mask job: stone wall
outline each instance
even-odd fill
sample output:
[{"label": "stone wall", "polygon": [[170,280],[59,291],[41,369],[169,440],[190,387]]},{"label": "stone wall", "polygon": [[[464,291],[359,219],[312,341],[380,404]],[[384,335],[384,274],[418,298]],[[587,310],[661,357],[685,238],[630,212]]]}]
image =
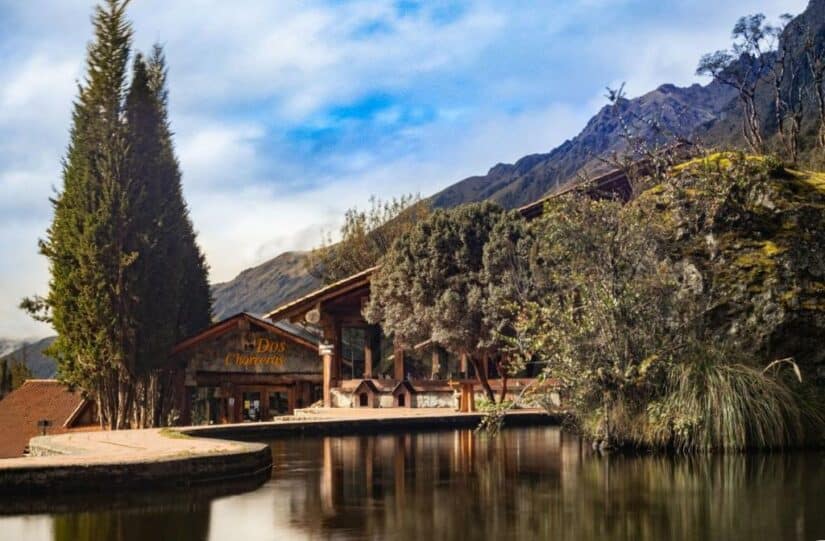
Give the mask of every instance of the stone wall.
[{"label": "stone wall", "polygon": [[[458,405],[458,399],[456,394],[452,391],[443,391],[433,390],[431,391],[421,391],[413,393],[412,400],[412,406],[419,408],[436,408],[457,409]],[[345,408],[353,407],[353,397],[351,392],[342,390],[334,387],[331,391],[332,407]],[[395,402],[391,392],[382,392],[379,396],[379,408],[390,408],[395,407]],[[475,390],[475,400],[478,402],[487,398],[482,390]],[[517,398],[517,392],[507,392],[507,398],[511,400]]]}]

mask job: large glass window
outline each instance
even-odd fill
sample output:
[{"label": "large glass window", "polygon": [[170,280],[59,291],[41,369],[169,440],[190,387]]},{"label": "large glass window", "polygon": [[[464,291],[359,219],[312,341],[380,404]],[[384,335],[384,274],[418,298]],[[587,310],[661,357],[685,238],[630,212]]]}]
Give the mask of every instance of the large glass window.
[{"label": "large glass window", "polygon": [[347,379],[360,379],[364,377],[366,336],[366,329],[359,327],[344,327],[342,330],[342,367],[343,377]]}]

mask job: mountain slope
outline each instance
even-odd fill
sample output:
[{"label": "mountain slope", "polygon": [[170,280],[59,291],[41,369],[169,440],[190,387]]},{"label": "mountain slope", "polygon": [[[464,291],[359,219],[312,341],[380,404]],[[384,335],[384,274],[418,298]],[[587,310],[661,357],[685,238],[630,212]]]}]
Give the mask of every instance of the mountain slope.
[{"label": "mountain slope", "polygon": [[[815,97],[814,84],[805,48],[805,39],[812,36],[819,52],[825,50],[825,0],[811,0],[806,10],[788,23],[780,39],[780,45],[786,52],[786,73],[791,73],[794,67],[799,68],[798,76],[792,83],[788,76],[782,87],[783,101],[797,101],[801,95],[802,113],[800,139],[800,157],[802,161],[817,162],[816,134],[818,130],[818,108]],[[739,99],[730,102],[722,111],[717,119],[708,124],[703,137],[721,148],[747,148],[742,129],[743,107]],[[787,155],[778,135],[774,85],[770,76],[765,76],[757,87],[755,99],[757,112],[768,151]],[[773,59],[776,53],[770,53]]]},{"label": "mountain slope", "polygon": [[35,378],[46,379],[55,377],[57,369],[55,360],[45,355],[43,351],[55,340],[56,336],[50,336],[32,343],[24,343],[12,351],[0,356],[0,360],[6,360],[12,362],[23,362],[31,371]]},{"label": "mountain slope", "polygon": [[735,98],[734,90],[716,83],[703,86],[696,84],[686,88],[664,85],[638,98],[620,101],[616,108],[604,106],[577,136],[545,154],[535,154],[523,157],[514,164],[498,164],[490,169],[486,175],[474,176],[460,181],[433,196],[432,200],[435,207],[451,207],[474,201],[493,200],[509,209],[535,201],[555,188],[575,179],[579,173],[594,175],[607,171],[608,167],[599,158],[624,150],[622,117],[634,134],[653,141],[657,136],[644,119],[655,119],[671,133],[681,136],[691,135],[702,126],[716,119],[725,106]]},{"label": "mountain slope", "polygon": [[286,252],[260,265],[245,270],[232,280],[228,282],[216,284],[212,287],[214,318],[221,319],[245,311],[253,313],[264,313],[287,301],[298,297],[320,286],[320,280],[307,273],[304,263],[306,256],[304,252]]}]

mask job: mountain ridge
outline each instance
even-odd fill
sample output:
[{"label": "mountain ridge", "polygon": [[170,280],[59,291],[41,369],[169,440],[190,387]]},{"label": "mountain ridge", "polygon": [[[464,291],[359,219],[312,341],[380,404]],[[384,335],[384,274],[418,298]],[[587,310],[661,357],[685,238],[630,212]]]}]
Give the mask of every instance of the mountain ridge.
[{"label": "mountain ridge", "polygon": [[[512,163],[498,163],[489,168],[486,174],[471,176],[455,182],[430,197],[429,201],[437,208],[448,208],[470,202],[492,200],[507,208],[515,208],[539,199],[548,193],[575,180],[578,175],[597,175],[609,169],[603,158],[613,153],[621,153],[626,147],[622,122],[642,138],[653,140],[662,136],[647,124],[646,119],[654,118],[673,134],[682,137],[706,137],[710,142],[732,147],[741,146],[741,110],[735,90],[716,82],[681,87],[667,83],[636,98],[618,100],[615,106],[605,105],[592,117],[578,134],[545,153],[527,154]],[[308,274],[305,263],[307,252],[291,251],[244,270],[231,280],[212,285],[214,318],[221,319],[242,311],[262,313],[305,294],[321,285],[320,280]],[[804,25],[825,40],[825,0],[811,0],[805,11],[788,24],[784,39],[788,39],[793,28]],[[772,113],[769,103],[763,110],[763,120],[769,121]],[[795,54],[800,54],[798,45],[794,45]]]}]

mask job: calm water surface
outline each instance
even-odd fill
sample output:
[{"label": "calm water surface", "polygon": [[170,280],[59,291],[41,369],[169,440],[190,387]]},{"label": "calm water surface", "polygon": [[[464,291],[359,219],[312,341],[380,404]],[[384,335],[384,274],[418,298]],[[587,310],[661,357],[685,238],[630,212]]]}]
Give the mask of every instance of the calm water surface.
[{"label": "calm water surface", "polygon": [[825,539],[825,453],[775,455],[677,458],[649,457],[598,457],[575,438],[555,428],[506,429],[497,439],[464,430],[371,436],[288,439],[270,443],[276,465],[270,481],[249,493],[218,497],[213,490],[99,499],[80,510],[68,502],[49,504],[52,513],[0,516],[0,540],[222,540],[357,539],[442,540],[507,539],[660,540],[691,539],[810,540]]}]

